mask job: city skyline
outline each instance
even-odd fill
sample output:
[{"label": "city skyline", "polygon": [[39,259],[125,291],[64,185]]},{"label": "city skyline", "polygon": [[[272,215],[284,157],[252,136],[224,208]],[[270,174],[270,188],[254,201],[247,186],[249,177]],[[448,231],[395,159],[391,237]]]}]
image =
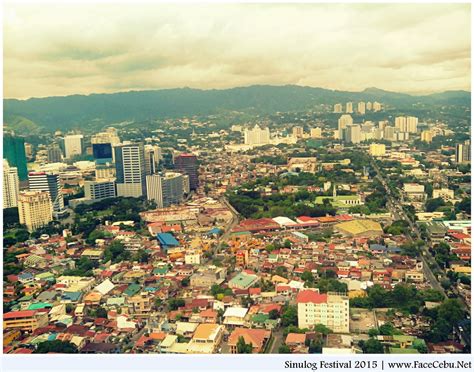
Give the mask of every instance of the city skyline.
[{"label": "city skyline", "polygon": [[470,4],[464,4],[329,4],[257,4],[193,5],[143,4],[139,7],[128,4],[111,5],[98,2],[92,9],[91,4],[79,5],[74,3],[55,5],[9,4],[5,6],[4,97],[25,99],[31,97],[60,96],[74,94],[108,93],[132,90],[148,90],[187,87],[205,89],[221,89],[258,84],[279,85],[292,84],[350,91],[360,91],[373,86],[381,89],[418,95],[450,90],[470,90],[470,34],[462,31],[470,27]]}]

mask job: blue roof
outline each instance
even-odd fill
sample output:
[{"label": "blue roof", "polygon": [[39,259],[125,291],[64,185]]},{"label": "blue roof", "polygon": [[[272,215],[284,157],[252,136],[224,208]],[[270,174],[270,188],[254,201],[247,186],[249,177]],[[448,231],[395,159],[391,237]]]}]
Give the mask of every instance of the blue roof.
[{"label": "blue roof", "polygon": [[169,233],[158,233],[157,236],[158,242],[159,240],[160,245],[169,247],[178,246],[179,246],[179,243],[173,235]]},{"label": "blue roof", "polygon": [[212,228],[209,232],[209,234],[220,234],[222,230],[216,227]]},{"label": "blue roof", "polygon": [[66,300],[77,301],[81,298],[82,294],[81,292],[64,292],[62,296],[62,299]]},{"label": "blue roof", "polygon": [[388,248],[384,245],[378,244],[372,244],[368,247],[372,250],[379,250],[386,251],[387,249]]}]

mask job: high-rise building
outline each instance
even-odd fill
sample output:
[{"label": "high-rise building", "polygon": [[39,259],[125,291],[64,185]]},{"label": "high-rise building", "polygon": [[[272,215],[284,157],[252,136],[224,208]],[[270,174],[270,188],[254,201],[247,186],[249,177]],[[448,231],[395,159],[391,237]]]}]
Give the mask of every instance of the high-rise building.
[{"label": "high-rise building", "polygon": [[244,143],[247,145],[262,145],[269,144],[270,142],[270,132],[268,127],[263,129],[262,129],[257,123],[253,129],[245,129],[244,132]]},{"label": "high-rise building", "polygon": [[378,102],[374,101],[376,102],[373,102],[372,107],[373,111],[376,112],[381,111],[382,107],[382,105]]},{"label": "high-rise building", "polygon": [[173,204],[179,204],[183,199],[184,194],[183,185],[183,174],[172,172],[168,172],[163,175],[157,174],[147,175],[147,199],[155,201],[158,208],[163,208],[171,206]]},{"label": "high-rise building", "polygon": [[351,116],[352,115],[344,114],[339,118],[338,123],[339,138],[342,139],[343,139],[344,131],[347,125],[349,125],[353,124],[353,120]]},{"label": "high-rise building", "polygon": [[304,134],[304,130],[303,127],[297,126],[292,128],[292,133],[293,137],[298,138],[302,138]]},{"label": "high-rise building", "polygon": [[456,146],[455,159],[457,163],[466,163],[470,162],[471,151],[470,147],[470,140],[466,141],[462,144],[457,144]]},{"label": "high-rise building", "polygon": [[348,125],[347,125],[344,131],[345,135],[344,137],[344,141],[350,143],[357,144],[361,142],[361,126],[357,124],[350,124]]},{"label": "high-rise building", "polygon": [[85,199],[90,200],[95,200],[108,198],[112,198],[116,196],[115,184],[115,180],[105,179],[100,179],[93,181],[84,181],[84,193]]},{"label": "high-rise building", "polygon": [[91,144],[107,144],[116,145],[120,144],[120,139],[118,135],[118,133],[116,129],[112,127],[108,127],[104,132],[100,132],[95,134],[91,137]]},{"label": "high-rise building", "polygon": [[420,137],[421,141],[429,143],[431,143],[435,135],[435,133],[431,130],[423,130],[421,133]]},{"label": "high-rise building", "polygon": [[16,167],[18,171],[19,181],[26,181],[28,177],[27,165],[27,161],[25,152],[24,139],[23,137],[18,137],[8,133],[4,133],[3,140],[3,156],[8,162],[11,167]]},{"label": "high-rise building", "polygon": [[33,148],[32,144],[28,143],[25,142],[25,154],[28,160],[33,158]]},{"label": "high-rise building", "polygon": [[409,116],[411,117],[396,117],[395,122],[395,128],[397,128],[400,132],[409,133],[416,133],[417,131],[418,119],[417,117],[413,117]]},{"label": "high-rise building", "polygon": [[366,109],[367,111],[371,111],[372,109],[372,104],[371,102],[367,102],[366,105]]},{"label": "high-rise building", "polygon": [[140,197],[146,194],[146,179],[145,164],[144,147],[143,143],[136,143],[132,144],[123,144],[114,147],[115,155],[116,178],[117,196]]},{"label": "high-rise building", "polygon": [[358,113],[363,115],[364,113],[365,115],[366,110],[366,106],[365,102],[359,102],[358,105]]},{"label": "high-rise building", "polygon": [[407,132],[410,133],[417,133],[418,119],[417,117],[408,116],[407,119]]},{"label": "high-rise building", "polygon": [[321,138],[322,136],[322,129],[319,127],[315,127],[317,128],[311,128],[310,134],[311,138]]},{"label": "high-rise building", "polygon": [[48,192],[44,191],[25,191],[19,193],[18,206],[19,218],[20,224],[26,225],[27,229],[31,232],[47,224],[52,221],[52,206],[50,197]]},{"label": "high-rise building", "polygon": [[96,165],[95,174],[95,178],[98,179],[110,179],[115,178],[116,170],[115,166],[108,164],[102,165],[98,164]]},{"label": "high-rise building", "polygon": [[16,167],[10,167],[7,160],[3,160],[3,209],[17,207],[18,203],[19,189],[19,183],[18,172]]},{"label": "high-rise building", "polygon": [[68,160],[74,156],[83,154],[83,135],[79,134],[75,134],[77,135],[66,135],[64,138],[65,156]]},{"label": "high-rise building", "polygon": [[373,143],[369,145],[369,151],[370,155],[375,156],[385,156],[386,152],[386,148],[385,144],[381,144]]},{"label": "high-rise building", "polygon": [[347,102],[346,105],[346,113],[353,113],[353,103],[351,102]]},{"label": "high-rise building", "polygon": [[111,143],[95,143],[93,144],[92,145],[92,153],[96,164],[100,164],[111,163],[113,160],[113,152]]},{"label": "high-rise building", "polygon": [[47,150],[47,154],[48,162],[51,163],[57,163],[62,162],[62,153],[61,149],[58,144],[53,144],[49,146]]},{"label": "high-rise building", "polygon": [[300,329],[311,328],[318,324],[322,324],[336,333],[349,333],[349,298],[344,295],[331,293],[321,294],[316,290],[308,289],[304,289],[299,292],[296,298],[298,313],[298,326]]},{"label": "high-rise building", "polygon": [[334,105],[334,111],[332,112],[337,113],[341,113],[343,112],[343,108],[342,104],[338,103]]},{"label": "high-rise building", "polygon": [[32,191],[41,191],[48,192],[53,208],[53,215],[58,216],[64,212],[64,200],[62,192],[62,188],[60,182],[60,178],[58,174],[55,174],[43,172],[30,172],[28,176],[29,190]]},{"label": "high-rise building", "polygon": [[389,141],[394,141],[395,139],[395,127],[391,126],[385,126],[383,134],[383,138]]},{"label": "high-rise building", "polygon": [[183,174],[183,191],[186,195],[190,193],[190,185],[189,176],[185,174]]},{"label": "high-rise building", "polygon": [[149,175],[157,173],[158,171],[159,161],[160,163],[161,150],[159,146],[155,145],[145,145],[144,149],[145,155],[145,166],[146,174]]},{"label": "high-rise building", "polygon": [[181,154],[174,158],[175,169],[179,172],[185,174],[189,176],[189,182],[191,190],[195,190],[198,188],[199,184],[198,168],[199,168],[197,156],[193,154]]}]

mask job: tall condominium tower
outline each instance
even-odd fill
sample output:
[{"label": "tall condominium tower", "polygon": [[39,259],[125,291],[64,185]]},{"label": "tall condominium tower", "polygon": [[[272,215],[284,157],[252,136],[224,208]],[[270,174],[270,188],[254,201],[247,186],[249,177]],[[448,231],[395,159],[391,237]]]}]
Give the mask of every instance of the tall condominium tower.
[{"label": "tall condominium tower", "polygon": [[144,147],[143,143],[135,143],[133,144],[127,144],[119,145],[114,147],[115,157],[116,178],[117,196],[140,197],[146,195],[146,177],[145,166]]},{"label": "tall condominium tower", "polygon": [[53,215],[58,216],[64,212],[64,200],[61,187],[59,175],[50,173],[42,172],[30,172],[28,176],[29,190],[32,191],[43,191],[48,193],[50,197],[52,203],[53,211]]},{"label": "tall condominium tower", "polygon": [[174,158],[175,169],[179,172],[185,174],[189,176],[189,184],[191,190],[196,190],[199,185],[198,168],[199,168],[197,156],[193,154],[181,154]]},{"label": "tall condominium tower", "polygon": [[18,172],[16,167],[10,167],[7,160],[3,160],[3,209],[17,207],[18,203],[19,191],[19,183]]}]

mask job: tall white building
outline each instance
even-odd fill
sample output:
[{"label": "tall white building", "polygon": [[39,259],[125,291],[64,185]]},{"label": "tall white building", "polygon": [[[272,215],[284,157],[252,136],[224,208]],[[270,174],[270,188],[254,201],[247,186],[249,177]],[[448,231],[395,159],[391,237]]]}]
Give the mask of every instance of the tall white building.
[{"label": "tall white building", "polygon": [[414,117],[411,116],[407,117],[407,132],[410,133],[417,133],[418,119],[419,118],[415,117]]},{"label": "tall white building", "polygon": [[366,110],[366,106],[365,102],[359,102],[358,105],[358,110],[359,114],[365,114]]},{"label": "tall white building", "polygon": [[351,143],[356,144],[360,143],[362,139],[361,134],[361,126],[357,124],[351,124],[346,126],[344,139],[346,143],[347,142]]},{"label": "tall white building", "polygon": [[17,207],[18,203],[19,191],[19,181],[18,172],[16,167],[10,167],[7,160],[3,159],[3,209]]},{"label": "tall white building", "polygon": [[366,107],[367,111],[373,110],[372,109],[372,104],[371,102],[367,102],[366,105]]},{"label": "tall white building", "polygon": [[311,138],[322,138],[322,129],[319,127],[315,127],[317,128],[311,128],[310,133]]},{"label": "tall white building", "polygon": [[346,113],[353,113],[353,103],[351,102],[347,102],[346,105]]},{"label": "tall white building", "polygon": [[376,112],[381,111],[382,107],[382,105],[378,102],[374,101],[372,105],[372,108],[374,112]]},{"label": "tall white building", "polygon": [[116,145],[120,144],[120,139],[118,135],[118,133],[116,129],[112,127],[108,127],[105,131],[94,134],[91,138],[91,144],[105,144],[109,143],[112,145]]},{"label": "tall white building", "polygon": [[50,197],[48,192],[42,191],[25,191],[19,193],[18,206],[19,218],[20,224],[26,225],[27,229],[31,232],[47,224],[52,221],[52,206]]},{"label": "tall white building", "polygon": [[396,117],[395,122],[395,126],[400,132],[409,133],[417,133],[418,118],[416,117],[408,116],[410,117]]},{"label": "tall white building", "polygon": [[329,328],[336,333],[349,333],[349,298],[344,295],[328,293],[326,294],[321,294],[316,290],[310,289],[300,290],[296,298],[298,313],[298,328],[302,329],[306,328],[311,329],[317,324],[321,324]]},{"label": "tall white building", "polygon": [[135,143],[131,144],[125,144],[114,146],[115,156],[116,178],[117,196],[132,197],[140,197],[146,194],[146,173],[144,149],[143,143]]},{"label": "tall white building", "polygon": [[163,175],[156,174],[152,175],[147,175],[146,179],[147,185],[147,199],[155,201],[158,208],[170,207],[173,204],[178,204],[183,201],[184,194],[183,181],[183,177],[182,173],[168,172]]},{"label": "tall white building", "polygon": [[339,138],[342,139],[343,137],[344,129],[345,129],[347,125],[349,125],[353,124],[353,120],[351,116],[352,115],[344,114],[339,118],[338,123]]},{"label": "tall white building", "polygon": [[158,172],[158,167],[161,155],[161,150],[159,146],[155,145],[151,145],[147,144],[144,148],[145,162],[145,170],[147,175],[149,175],[154,174]]},{"label": "tall white building", "polygon": [[61,187],[59,175],[57,174],[42,172],[29,172],[28,177],[29,191],[43,191],[48,193],[50,197],[52,203],[53,209],[53,215],[57,216],[64,212],[64,200]]},{"label": "tall white building", "polygon": [[81,155],[83,151],[83,135],[79,134],[75,135],[66,135],[64,138],[65,156],[68,160],[69,159],[76,155]]},{"label": "tall white building", "polygon": [[341,113],[343,112],[343,108],[342,104],[338,103],[334,105],[334,111],[332,112],[337,113]]},{"label": "tall white building", "polygon": [[465,141],[464,143],[456,145],[455,157],[455,161],[458,163],[466,163],[470,162],[471,150],[470,141]]},{"label": "tall white building", "polygon": [[270,132],[268,127],[263,129],[261,129],[257,123],[253,129],[245,129],[244,134],[244,141],[246,145],[262,145],[269,144],[270,142]]}]

